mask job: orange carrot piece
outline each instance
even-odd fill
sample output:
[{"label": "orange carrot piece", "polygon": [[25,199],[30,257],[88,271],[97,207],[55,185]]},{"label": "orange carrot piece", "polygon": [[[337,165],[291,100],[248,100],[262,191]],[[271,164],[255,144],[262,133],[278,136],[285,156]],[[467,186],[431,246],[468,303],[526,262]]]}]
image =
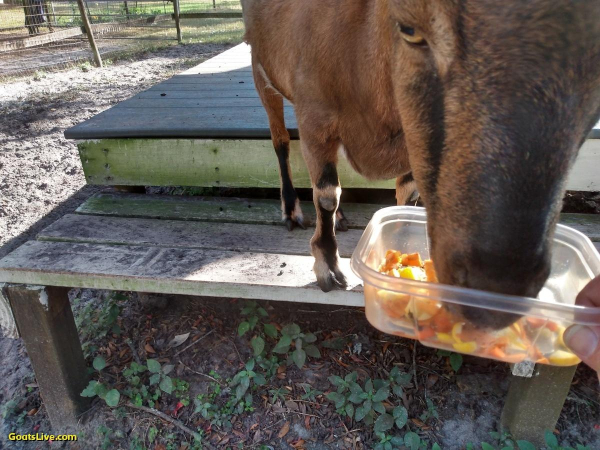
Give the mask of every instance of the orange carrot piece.
[{"label": "orange carrot piece", "polygon": [[421,259],[420,255],[417,251],[416,253],[406,254],[408,255],[403,255],[402,260],[402,264],[405,265],[418,267],[422,267],[423,263]]},{"label": "orange carrot piece", "polygon": [[502,359],[506,358],[506,354],[501,348],[496,346],[496,347],[491,348],[490,352],[489,350],[489,355],[492,357],[499,358],[497,359]]},{"label": "orange carrot piece", "polygon": [[433,282],[437,283],[438,281],[434,266],[432,261],[430,260],[425,260],[423,263],[427,281],[429,282]]},{"label": "orange carrot piece", "polygon": [[426,327],[419,331],[418,331],[417,335],[420,340],[427,340],[435,336],[435,331],[430,327]]},{"label": "orange carrot piece", "polygon": [[527,317],[526,320],[531,327],[536,328],[541,328],[545,323],[546,325],[546,320],[541,318],[533,317]]}]

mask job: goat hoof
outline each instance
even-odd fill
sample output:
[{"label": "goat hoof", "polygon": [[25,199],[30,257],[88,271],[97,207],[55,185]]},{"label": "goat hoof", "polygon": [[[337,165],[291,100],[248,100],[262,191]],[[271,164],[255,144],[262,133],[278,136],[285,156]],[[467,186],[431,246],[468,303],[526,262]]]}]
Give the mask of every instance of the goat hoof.
[{"label": "goat hoof", "polygon": [[294,227],[294,222],[289,218],[288,217],[285,221],[285,225],[288,231],[292,231]]},{"label": "goat hoof", "polygon": [[345,217],[337,221],[336,219],[336,222],[335,227],[337,231],[341,231],[343,232],[348,231],[348,221]]},{"label": "goat hoof", "polygon": [[294,219],[288,217],[283,220],[288,231],[291,231],[297,226],[305,230],[306,226],[304,225],[303,220],[302,218],[298,218]]},{"label": "goat hoof", "polygon": [[335,289],[339,289],[342,290],[347,288],[347,282],[345,276],[341,272],[335,273],[330,271],[325,278],[317,278],[317,283],[323,292],[329,292]]}]

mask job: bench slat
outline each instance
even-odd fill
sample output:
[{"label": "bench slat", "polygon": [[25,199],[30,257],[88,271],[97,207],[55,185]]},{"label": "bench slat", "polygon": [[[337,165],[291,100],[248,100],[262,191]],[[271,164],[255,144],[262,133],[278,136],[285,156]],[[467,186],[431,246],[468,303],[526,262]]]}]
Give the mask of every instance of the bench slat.
[{"label": "bench slat", "polygon": [[324,293],[317,286],[312,272],[313,258],[306,256],[193,249],[105,245],[57,242],[29,241],[0,261],[0,279],[8,283],[34,284],[48,286],[82,287],[113,290],[268,300],[359,306],[364,304],[361,281],[353,275],[349,267],[349,259],[342,258],[339,265],[348,278],[350,290]]},{"label": "bench slat", "polygon": [[[281,204],[279,200],[205,197],[166,196],[160,195],[115,193],[99,193],[92,196],[75,211],[80,214],[183,220],[193,220],[250,224],[277,225],[283,228],[281,220]],[[349,228],[364,229],[374,213],[386,205],[347,203],[341,203],[349,223]],[[306,226],[314,226],[315,209],[313,202],[301,202]]]},{"label": "bench slat", "polygon": [[[281,226],[280,200],[209,197],[194,197],[123,193],[115,192],[102,192],[92,196],[75,211],[80,214],[183,220],[192,220],[249,224],[277,225]],[[569,226],[583,233],[593,241],[600,241],[600,215],[584,214],[561,214],[559,222]],[[349,222],[349,228],[364,229],[376,211],[388,205],[351,203],[342,203],[342,207]],[[315,215],[313,202],[301,202],[306,226],[312,226]]]},{"label": "bench slat", "polygon": [[[255,140],[142,139],[112,139],[106,140],[81,142],[78,146],[86,179],[89,184],[151,186],[204,186],[280,188],[278,163],[271,140]],[[337,168],[342,187],[381,188],[395,188],[395,180],[369,181],[354,171],[345,158],[341,158]],[[301,154],[299,141],[290,141],[290,164],[293,182],[296,187],[311,187],[310,178]],[[123,131],[127,130],[126,118],[135,116],[131,108],[131,116],[123,115]],[[161,128],[154,128],[151,132],[161,134]],[[182,109],[182,118],[187,110]],[[229,125],[221,124],[224,130]],[[187,115],[192,121],[193,114]],[[168,107],[159,111],[169,111]],[[215,130],[216,135],[221,131]]]},{"label": "bench slat", "polygon": [[[265,253],[280,253],[310,256],[310,242],[314,229],[288,231],[283,225],[261,225],[149,219],[83,215],[69,215],[63,217],[42,231],[38,236],[39,240],[125,245],[141,245],[180,248],[210,249]],[[362,230],[349,230],[338,235],[339,254],[343,257],[350,257],[362,234]]]}]

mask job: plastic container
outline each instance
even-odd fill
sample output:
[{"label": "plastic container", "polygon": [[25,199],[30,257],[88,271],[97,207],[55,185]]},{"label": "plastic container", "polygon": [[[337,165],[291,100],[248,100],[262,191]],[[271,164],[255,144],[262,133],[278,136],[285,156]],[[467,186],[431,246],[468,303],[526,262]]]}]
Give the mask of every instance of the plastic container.
[{"label": "plastic container", "polygon": [[[380,331],[417,340],[427,346],[514,363],[526,361],[562,366],[578,364],[580,360],[565,347],[562,336],[566,328],[572,324],[600,325],[600,309],[574,305],[577,293],[592,279],[600,273],[600,255],[586,236],[570,227],[558,225],[555,233],[551,274],[537,299],[505,295],[465,288],[393,277],[377,271],[390,248],[405,253],[419,252],[424,260],[429,258],[425,208],[398,206],[381,209],[373,216],[352,256],[351,266],[356,275],[363,280],[366,312],[369,322]],[[520,318],[512,325],[498,331],[482,330],[456,312],[455,305],[517,314]]]}]

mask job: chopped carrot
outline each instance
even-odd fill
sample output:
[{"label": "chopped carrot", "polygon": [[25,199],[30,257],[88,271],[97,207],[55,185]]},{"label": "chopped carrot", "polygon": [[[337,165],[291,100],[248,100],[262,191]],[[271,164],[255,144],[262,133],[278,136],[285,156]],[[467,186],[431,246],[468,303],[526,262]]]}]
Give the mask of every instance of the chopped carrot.
[{"label": "chopped carrot", "polygon": [[527,317],[526,319],[529,325],[534,328],[540,328],[548,322],[544,319],[535,317]]},{"label": "chopped carrot", "polygon": [[453,325],[453,321],[452,321],[449,313],[445,310],[441,310],[439,314],[435,315],[432,320],[432,325],[436,331],[443,333],[449,333],[452,329]]},{"label": "chopped carrot", "polygon": [[492,357],[499,359],[503,359],[506,358],[506,353],[499,347],[497,346],[490,349],[489,354]]},{"label": "chopped carrot", "polygon": [[421,340],[427,340],[435,336],[435,331],[430,327],[424,327],[422,330],[418,331],[417,337]]},{"label": "chopped carrot", "polygon": [[435,270],[433,263],[431,260],[425,260],[423,263],[424,271],[425,269],[426,278],[428,282],[438,282],[437,276]]},{"label": "chopped carrot", "polygon": [[422,267],[423,263],[421,259],[420,255],[417,251],[416,253],[406,254],[407,255],[402,255],[402,265],[414,266],[417,267]]},{"label": "chopped carrot", "polygon": [[550,321],[548,321],[546,325],[546,326],[550,331],[555,332],[559,329],[559,325],[557,323]]}]

